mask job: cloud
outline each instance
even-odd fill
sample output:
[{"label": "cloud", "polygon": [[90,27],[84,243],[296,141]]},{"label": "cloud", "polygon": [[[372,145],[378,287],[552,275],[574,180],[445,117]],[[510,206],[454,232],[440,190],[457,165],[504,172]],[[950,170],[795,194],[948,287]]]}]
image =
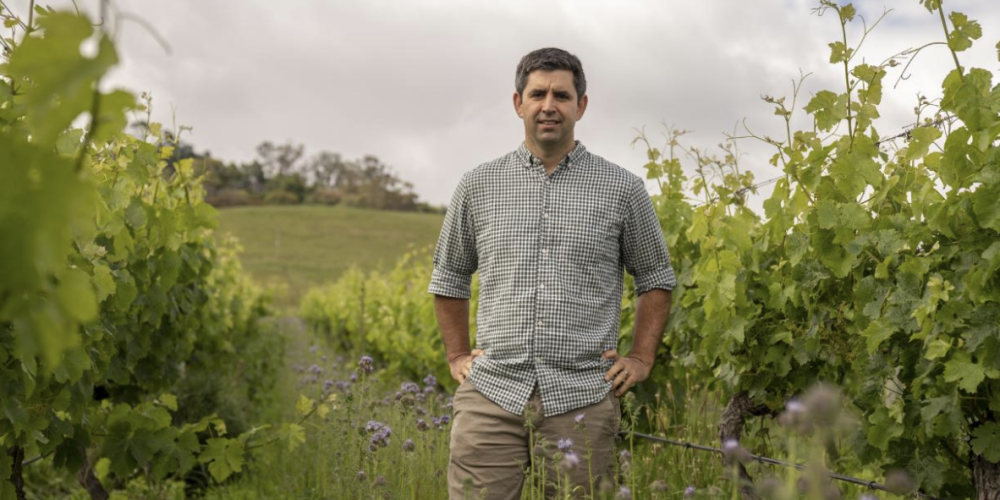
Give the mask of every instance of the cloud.
[{"label": "cloud", "polygon": [[[811,74],[798,100],[799,114],[813,92],[823,88],[842,89],[843,70],[828,63],[828,43],[842,36],[833,14],[812,15],[813,2],[789,0],[674,2],[639,0],[620,2],[589,0],[476,2],[460,1],[317,0],[216,2],[119,0],[114,4],[151,22],[172,46],[168,56],[138,24],[124,23],[118,36],[123,65],[110,77],[111,83],[154,93],[155,118],[169,124],[173,105],[178,122],[195,127],[189,141],[223,159],[241,161],[253,158],[255,145],[264,140],[302,142],[310,153],[328,149],[352,158],[374,153],[413,183],[422,198],[436,204],[446,204],[462,172],[514,149],[524,136],[511,104],[514,67],[524,53],[543,46],[560,46],[580,56],[587,71],[591,105],[576,134],[590,150],[639,174],[646,153],[629,145],[640,127],[655,139],[663,122],[695,131],[688,139],[709,149],[745,117],[760,134],[783,134],[783,124],[759,98],[761,94],[788,95],[800,70]],[[911,0],[887,2],[895,11],[868,37],[860,57],[873,63],[903,49],[942,38],[939,19]],[[942,77],[954,67],[949,52],[934,46],[913,62],[912,77],[886,93],[879,130],[888,135],[911,122],[916,92],[938,96]],[[948,6],[984,23],[984,38],[962,56],[964,64],[998,68],[994,44],[1000,37],[1000,6],[992,2],[953,0]],[[748,153],[746,164],[761,180],[780,173],[765,162],[772,151],[751,141],[740,144]],[[858,2],[858,11],[871,24],[884,9],[882,3]],[[849,41],[859,40],[861,27],[858,22],[848,31]],[[899,67],[885,80],[890,87],[898,75]],[[11,5],[23,11],[28,1],[18,0]]]}]

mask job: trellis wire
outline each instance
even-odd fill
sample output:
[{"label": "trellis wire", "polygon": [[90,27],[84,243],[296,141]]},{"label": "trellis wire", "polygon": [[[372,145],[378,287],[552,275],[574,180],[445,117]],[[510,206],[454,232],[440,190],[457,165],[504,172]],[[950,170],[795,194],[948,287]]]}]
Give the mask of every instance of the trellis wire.
[{"label": "trellis wire", "polygon": [[[724,450],[717,448],[691,443],[632,431],[633,436],[649,440],[700,451],[712,452],[720,454],[725,454]],[[874,481],[868,481],[853,477],[831,472],[823,473],[829,478],[854,484],[864,486],[870,489],[894,493],[883,485]],[[800,470],[804,470],[804,466],[799,464],[795,464],[780,460],[753,454],[749,454],[752,460],[761,463],[786,467],[790,467]],[[913,495],[931,500],[949,500],[951,499],[933,496],[920,491],[913,493]]]}]

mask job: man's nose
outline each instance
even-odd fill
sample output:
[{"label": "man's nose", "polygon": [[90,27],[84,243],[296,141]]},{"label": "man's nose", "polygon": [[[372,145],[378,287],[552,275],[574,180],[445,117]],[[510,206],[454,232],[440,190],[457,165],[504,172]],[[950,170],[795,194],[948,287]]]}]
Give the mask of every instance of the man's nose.
[{"label": "man's nose", "polygon": [[542,106],[542,111],[547,112],[555,112],[555,105],[554,107],[555,101],[553,94],[548,94],[543,101]]}]

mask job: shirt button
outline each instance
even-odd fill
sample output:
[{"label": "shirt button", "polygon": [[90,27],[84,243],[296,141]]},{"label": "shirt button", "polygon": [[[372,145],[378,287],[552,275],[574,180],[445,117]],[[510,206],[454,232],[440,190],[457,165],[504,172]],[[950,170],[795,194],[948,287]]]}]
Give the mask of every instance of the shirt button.
[{"label": "shirt button", "polygon": [[536,357],[536,362],[541,363],[543,361],[542,357]]},{"label": "shirt button", "polygon": [[538,320],[537,325],[539,326],[543,326],[544,324],[545,323],[541,320]]},{"label": "shirt button", "polygon": [[550,183],[550,181],[546,180],[543,182],[547,185],[551,184]]},{"label": "shirt button", "polygon": [[545,287],[545,285],[544,284],[540,284],[539,287],[540,289],[544,289]]},{"label": "shirt button", "polygon": [[543,213],[543,218],[548,218],[548,213]]},{"label": "shirt button", "polygon": [[542,254],[547,254],[547,248],[544,248],[541,250]]}]

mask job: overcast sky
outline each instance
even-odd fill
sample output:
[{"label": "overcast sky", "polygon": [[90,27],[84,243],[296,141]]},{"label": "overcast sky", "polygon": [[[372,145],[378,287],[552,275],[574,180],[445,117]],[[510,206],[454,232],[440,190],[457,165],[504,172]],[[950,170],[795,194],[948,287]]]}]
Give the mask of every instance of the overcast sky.
[{"label": "overcast sky", "polygon": [[[154,95],[154,118],[170,125],[173,105],[179,123],[195,128],[187,140],[229,162],[250,160],[259,141],[303,143],[308,155],[325,149],[352,158],[375,154],[413,184],[423,201],[446,205],[462,172],[514,149],[523,139],[523,127],[511,105],[515,65],[523,54],[546,45],[564,48],[581,58],[588,80],[589,107],[575,134],[590,151],[641,175],[645,149],[629,145],[642,126],[654,140],[661,136],[663,122],[692,131],[689,143],[710,149],[745,116],[753,129],[770,134],[784,128],[760,94],[787,95],[800,70],[810,73],[798,106],[799,112],[814,92],[826,88],[843,92],[843,67],[830,65],[828,43],[842,36],[834,12],[821,17],[810,12],[818,3],[810,0],[700,1],[628,0],[505,0],[501,1],[381,0],[117,1],[117,9],[147,19],[170,45],[169,55],[138,23],[123,22],[118,33],[121,62],[108,84]],[[857,1],[857,11],[871,23],[886,9],[894,9],[866,41],[859,57],[876,63],[899,51],[943,38],[940,20],[913,0]],[[917,93],[939,98],[941,79],[954,65],[946,48],[937,45],[922,53],[911,66],[912,77],[892,89],[901,67],[889,72],[879,131],[887,137],[912,122]],[[1000,2],[989,0],[947,0],[947,9],[962,11],[983,24],[984,37],[960,56],[964,65],[998,70],[996,42],[1000,39]],[[771,152],[746,142],[744,163],[761,181],[780,173],[765,162]],[[81,9],[97,12],[97,0],[78,0]],[[852,45],[861,35],[860,21],[847,32]],[[25,13],[28,0],[6,1],[10,7]]]}]

